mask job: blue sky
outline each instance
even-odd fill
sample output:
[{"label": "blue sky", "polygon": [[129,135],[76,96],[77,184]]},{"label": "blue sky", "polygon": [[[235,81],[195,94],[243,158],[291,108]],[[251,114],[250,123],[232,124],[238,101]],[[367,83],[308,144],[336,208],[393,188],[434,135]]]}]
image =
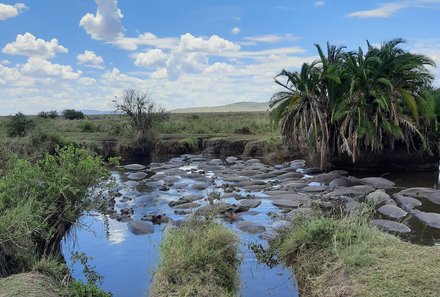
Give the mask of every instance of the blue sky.
[{"label": "blue sky", "polygon": [[[374,45],[400,36],[408,41],[405,47],[409,50],[427,55],[440,64],[440,0],[387,1],[351,1],[347,0],[297,1],[170,0],[70,0],[56,1],[36,0],[8,1],[0,0],[0,114],[12,114],[19,111],[29,114],[44,110],[62,110],[66,108],[110,110],[114,109],[113,100],[126,88],[149,90],[153,99],[167,109],[225,104],[240,101],[268,101],[277,88],[272,79],[282,69],[296,70],[303,63],[316,59],[315,42],[324,45],[327,41],[353,49],[364,45],[367,39]],[[436,76],[435,85],[440,86],[440,71],[432,69]]]}]

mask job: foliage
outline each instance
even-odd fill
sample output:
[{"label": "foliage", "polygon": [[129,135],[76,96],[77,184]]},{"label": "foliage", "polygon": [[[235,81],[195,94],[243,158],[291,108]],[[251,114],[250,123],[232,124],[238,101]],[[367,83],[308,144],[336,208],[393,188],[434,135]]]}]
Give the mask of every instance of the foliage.
[{"label": "foliage", "polygon": [[51,110],[53,111],[42,111],[37,114],[37,118],[38,117],[46,119],[54,119],[58,117],[58,112],[55,110]]},{"label": "foliage", "polygon": [[[408,151],[422,149],[430,154],[433,147],[434,131],[433,127],[437,127],[437,118],[433,106],[437,106],[434,98],[428,91],[433,78],[425,66],[433,66],[434,62],[425,56],[410,53],[398,47],[404,40],[396,39],[375,47],[368,43],[368,49],[365,53],[360,47],[357,52],[347,52],[341,47],[327,45],[327,54],[326,56],[320,46],[316,44],[320,59],[310,64],[305,63],[299,72],[291,72],[284,70],[275,78],[276,83],[285,89],[273,95],[270,101],[274,121],[281,124],[281,129],[284,136],[297,146],[305,142],[321,153],[321,167],[325,169],[328,157],[336,153],[345,153],[352,157],[353,164],[357,161],[360,152],[369,150],[378,153],[385,151],[392,151],[397,147],[405,146]],[[285,81],[279,80],[283,77]]]},{"label": "foliage", "polygon": [[34,121],[23,114],[23,113],[19,112],[10,118],[8,122],[6,123],[7,127],[7,135],[10,137],[23,137],[31,130],[35,127],[35,125]]},{"label": "foliage", "polygon": [[58,251],[60,240],[75,222],[83,212],[99,207],[100,201],[93,196],[89,195],[89,188],[93,186],[108,174],[101,159],[94,154],[84,149],[68,146],[64,148],[58,148],[55,155],[46,154],[43,159],[34,163],[11,156],[0,180],[0,275],[6,275],[16,272],[29,270],[39,257],[49,256]]},{"label": "foliage", "polygon": [[161,245],[161,261],[156,271],[150,296],[234,296],[237,283],[237,268],[239,261],[237,257],[237,249],[238,239],[232,232],[223,226],[210,220],[204,221],[196,219],[186,222],[181,228],[168,228]]},{"label": "foliage", "polygon": [[94,132],[97,128],[92,122],[86,121],[82,121],[84,122],[80,122],[78,126],[82,132],[86,132],[90,133]]},{"label": "foliage", "polygon": [[62,113],[65,119],[70,120],[84,119],[84,114],[83,112],[72,109],[64,109]]}]

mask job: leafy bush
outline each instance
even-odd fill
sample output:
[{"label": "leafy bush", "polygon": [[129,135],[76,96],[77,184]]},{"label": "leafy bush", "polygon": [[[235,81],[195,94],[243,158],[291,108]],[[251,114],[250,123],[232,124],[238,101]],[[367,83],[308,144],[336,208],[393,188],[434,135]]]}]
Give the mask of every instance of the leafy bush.
[{"label": "leafy bush", "polygon": [[84,149],[69,146],[64,148],[58,148],[55,155],[46,154],[43,159],[34,164],[16,157],[11,157],[9,170],[0,179],[0,277],[11,273],[29,270],[41,256],[50,255],[58,250],[60,241],[76,220],[80,217],[83,212],[94,209],[100,205],[100,201],[87,195],[90,188],[103,178],[108,176],[108,172],[105,168],[102,160],[93,153]]},{"label": "leafy bush", "polygon": [[58,112],[55,110],[51,111],[42,111],[37,114],[38,117],[48,119],[48,118],[53,119],[57,117],[58,117]]},{"label": "leafy bush", "polygon": [[96,130],[96,126],[91,122],[82,122],[78,125],[79,127],[82,132],[90,132],[90,133],[95,131]]},{"label": "leafy bush", "polygon": [[7,135],[10,137],[23,137],[31,130],[35,127],[35,124],[33,120],[27,117],[22,113],[20,112],[13,116],[12,116],[6,124],[7,128]]},{"label": "leafy bush", "polygon": [[84,119],[84,113],[80,111],[77,111],[73,109],[66,109],[63,111],[63,115],[65,119],[69,120]]}]

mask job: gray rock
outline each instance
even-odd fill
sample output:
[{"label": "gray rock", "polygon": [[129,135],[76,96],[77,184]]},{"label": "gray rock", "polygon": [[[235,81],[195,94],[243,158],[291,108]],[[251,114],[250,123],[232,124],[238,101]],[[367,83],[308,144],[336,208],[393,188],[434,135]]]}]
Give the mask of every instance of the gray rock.
[{"label": "gray rock", "polygon": [[245,170],[237,172],[238,175],[243,176],[253,176],[259,174],[261,174],[261,171],[255,170]]},{"label": "gray rock", "polygon": [[317,182],[325,184],[328,184],[334,180],[334,179],[342,177],[339,174],[335,173],[321,173],[323,174],[319,174],[312,177],[311,180]]},{"label": "gray rock", "polygon": [[260,163],[260,160],[258,159],[248,159],[250,160],[246,160],[245,163],[248,165]]},{"label": "gray rock", "polygon": [[192,187],[193,189],[198,190],[204,190],[208,188],[208,184],[204,183],[195,183],[197,184],[193,184]]},{"label": "gray rock", "polygon": [[414,210],[412,213],[413,215],[423,223],[428,226],[435,228],[440,229],[440,215],[439,213],[421,212],[423,211]]},{"label": "gray rock", "polygon": [[389,217],[396,219],[402,218],[406,216],[407,214],[407,212],[397,206],[393,205],[384,205],[378,209],[379,212]]},{"label": "gray rock", "polygon": [[307,186],[300,189],[301,192],[309,193],[313,193],[322,192],[329,189],[329,187],[327,186]]},{"label": "gray rock", "polygon": [[255,208],[259,206],[261,204],[261,200],[257,199],[244,199],[240,201],[240,205],[241,205],[245,207],[251,208]]},{"label": "gray rock", "polygon": [[233,156],[230,156],[226,158],[226,162],[230,164],[236,163],[235,162],[239,159]]},{"label": "gray rock", "polygon": [[180,209],[192,209],[196,208],[200,206],[200,204],[196,202],[188,202],[190,203],[185,203],[173,206],[173,208]]},{"label": "gray rock", "polygon": [[355,185],[357,186],[352,186],[347,188],[358,192],[358,193],[362,195],[366,195],[376,190],[374,189],[376,188],[366,185]]},{"label": "gray rock", "polygon": [[345,207],[345,211],[348,212],[356,212],[361,208],[362,204],[357,201],[351,199],[350,201],[346,202]]},{"label": "gray rock", "polygon": [[278,199],[274,199],[272,202],[273,205],[282,208],[297,208],[300,206],[300,202],[294,199],[285,198],[282,198]]},{"label": "gray rock", "polygon": [[322,173],[322,170],[320,168],[312,167],[313,168],[308,168],[304,169],[303,173],[308,175]]},{"label": "gray rock", "polygon": [[124,182],[124,185],[128,187],[137,187],[139,184],[139,182],[131,180],[129,181]]},{"label": "gray rock", "polygon": [[154,228],[152,224],[150,223],[145,222],[141,221],[136,221],[132,220],[134,221],[129,221],[127,224],[128,229],[134,234],[137,235],[150,234],[154,232]]},{"label": "gray rock", "polygon": [[329,183],[329,186],[334,187],[346,187],[353,186],[354,184],[352,181],[345,177],[338,177],[340,178],[336,178]]},{"label": "gray rock", "polygon": [[124,169],[136,171],[139,170],[143,170],[147,167],[146,166],[139,164],[128,164],[124,166],[123,165]]},{"label": "gray rock", "polygon": [[403,195],[408,196],[415,198],[425,198],[436,204],[440,204],[440,190],[429,188],[418,187],[416,188],[411,188],[404,190],[400,191],[399,193]]},{"label": "gray rock", "polygon": [[165,174],[161,173],[160,174],[156,174],[150,177],[150,180],[155,181],[163,180],[166,176]]},{"label": "gray rock", "polygon": [[292,220],[296,217],[302,215],[313,215],[314,213],[313,209],[311,208],[296,208],[298,209],[293,209],[293,210],[286,214],[286,217]]},{"label": "gray rock", "polygon": [[372,187],[385,189],[386,188],[391,188],[395,186],[395,183],[384,178],[380,177],[369,177],[360,179],[361,184],[372,186]]},{"label": "gray rock", "polygon": [[222,181],[229,182],[238,182],[247,181],[251,179],[248,177],[242,176],[232,175],[230,176],[220,177],[224,180]]},{"label": "gray rock", "polygon": [[238,222],[237,223],[237,227],[241,230],[248,233],[252,234],[261,233],[265,231],[267,229],[263,226],[249,221],[240,221]]},{"label": "gray rock", "polygon": [[378,205],[380,205],[387,204],[391,199],[391,197],[387,194],[386,194],[384,190],[380,189],[370,193],[366,196],[366,201],[372,202]]},{"label": "gray rock", "polygon": [[417,199],[410,197],[405,196],[399,193],[397,193],[393,195],[394,199],[400,204],[402,208],[408,211],[413,210],[415,207],[423,205],[422,204],[422,202]]},{"label": "gray rock", "polygon": [[260,180],[271,179],[277,176],[277,175],[272,172],[270,172],[266,173],[258,174],[251,177],[255,180]]},{"label": "gray rock", "polygon": [[137,172],[133,173],[132,172],[129,176],[128,174],[128,178],[132,180],[139,180],[143,179],[148,176],[147,175],[145,172]]},{"label": "gray rock", "polygon": [[411,232],[411,229],[405,225],[401,223],[393,221],[387,220],[377,219],[375,219],[371,221],[372,224],[383,230],[392,232],[401,233],[407,233]]},{"label": "gray rock", "polygon": [[296,172],[287,172],[289,173],[285,173],[280,175],[275,179],[280,180],[285,180],[289,178],[291,178],[298,179],[303,177],[303,174]]}]

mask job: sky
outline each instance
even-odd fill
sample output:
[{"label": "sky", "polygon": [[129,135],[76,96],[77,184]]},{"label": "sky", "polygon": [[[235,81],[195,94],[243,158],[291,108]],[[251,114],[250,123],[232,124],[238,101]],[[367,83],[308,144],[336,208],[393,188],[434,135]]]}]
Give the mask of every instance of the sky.
[{"label": "sky", "polygon": [[[0,0],[0,115],[19,113],[34,114],[40,111],[74,109],[115,110],[114,100],[120,98],[124,89],[148,90],[153,101],[169,110],[177,108],[221,105],[241,101],[266,102],[278,89],[273,77],[283,69],[295,71],[305,62],[311,62],[317,58],[315,43],[324,45],[328,42],[355,50],[360,46],[365,47],[367,39],[374,45],[399,37],[406,40],[405,49],[429,56],[440,66],[440,0],[389,1],[315,0],[280,0],[274,1],[252,0],[77,0],[21,0],[22,2]],[[440,86],[440,67],[432,69],[436,77],[434,84]]]}]

